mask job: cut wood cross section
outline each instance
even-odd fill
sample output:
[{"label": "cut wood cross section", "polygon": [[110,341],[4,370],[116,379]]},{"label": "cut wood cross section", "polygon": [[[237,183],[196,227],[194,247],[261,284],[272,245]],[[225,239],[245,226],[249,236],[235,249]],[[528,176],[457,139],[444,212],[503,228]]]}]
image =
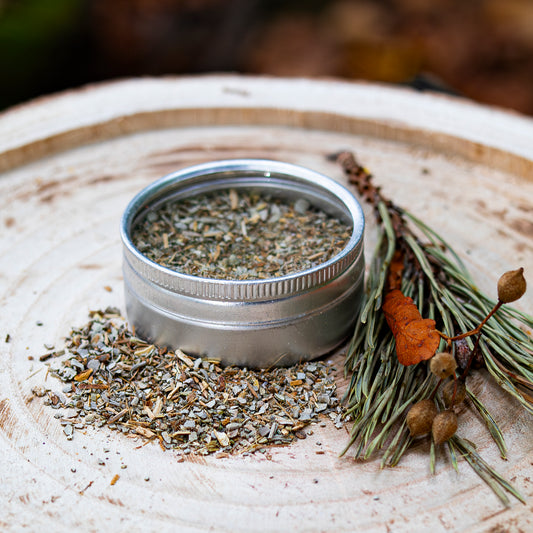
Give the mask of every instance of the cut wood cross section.
[{"label": "cut wood cross section", "polygon": [[[308,428],[307,439],[259,454],[218,459],[208,456],[178,462],[177,455],[139,437],[90,427],[67,440],[58,413],[32,394],[33,387],[47,387],[62,395],[62,383],[47,374],[46,362],[38,361],[47,344],[59,347],[72,326],[86,323],[88,310],[112,306],[123,307],[119,219],[132,195],[164,174],[192,164],[226,158],[270,158],[306,166],[344,182],[343,170],[325,156],[349,148],[376,177],[386,195],[424,220],[456,248],[483,290],[493,295],[499,274],[522,265],[533,288],[533,120],[457,99],[371,84],[236,76],[199,77],[128,80],[88,87],[31,102],[0,114],[0,340],[0,530],[5,531],[100,531],[325,531],[533,531],[533,424],[530,416],[487,378],[473,378],[471,385],[491,409],[507,438],[509,457],[504,463],[482,423],[472,413],[461,414],[458,434],[478,443],[481,454],[522,492],[528,503],[505,508],[463,461],[458,475],[443,455],[438,458],[436,475],[429,474],[427,441],[415,445],[396,469],[379,470],[379,457],[364,463],[339,455],[347,441],[349,425],[339,430],[328,420]],[[367,260],[375,242],[373,218],[369,215],[366,238]],[[342,376],[343,350],[331,356],[337,365],[341,393],[346,384]],[[533,314],[533,299],[525,297],[517,307]]]}]

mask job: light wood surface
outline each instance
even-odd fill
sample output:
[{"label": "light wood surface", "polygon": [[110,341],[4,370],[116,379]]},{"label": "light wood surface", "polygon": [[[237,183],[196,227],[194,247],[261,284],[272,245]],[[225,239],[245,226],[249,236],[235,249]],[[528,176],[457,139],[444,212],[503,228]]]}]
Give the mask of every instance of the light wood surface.
[{"label": "light wood surface", "polygon": [[[59,346],[71,326],[86,323],[88,310],[113,305],[123,308],[119,219],[129,199],[146,184],[171,171],[199,162],[235,157],[270,158],[300,164],[344,181],[341,169],[324,158],[329,153],[350,148],[375,175],[386,194],[434,227],[456,247],[483,289],[493,294],[498,276],[507,269],[524,266],[529,284],[533,288],[533,120],[457,99],[380,86],[342,82],[215,76],[192,78],[139,79],[93,86],[32,102],[0,114],[0,318],[0,531],[366,531],[370,532],[457,531],[533,531],[533,420],[480,372],[472,384],[491,409],[508,438],[509,458],[504,462],[475,414],[463,413],[458,433],[478,443],[481,454],[527,497],[527,506],[516,502],[507,510],[463,461],[458,476],[444,455],[439,456],[436,476],[429,475],[427,443],[415,445],[396,469],[379,470],[379,458],[364,463],[337,456],[346,443],[348,426],[338,431],[329,422],[311,427],[313,435],[290,446],[247,457],[205,458],[178,462],[176,454],[103,429],[76,433],[74,440],[67,441],[55,413],[36,398],[30,401],[32,387],[44,384],[61,394],[61,383],[46,374],[46,365],[38,361],[46,343]],[[366,241],[368,258],[374,241],[374,222],[369,214]],[[518,307],[533,314],[533,299],[528,295]],[[343,353],[333,356],[340,371]],[[115,485],[109,485],[115,474],[121,475]]]}]

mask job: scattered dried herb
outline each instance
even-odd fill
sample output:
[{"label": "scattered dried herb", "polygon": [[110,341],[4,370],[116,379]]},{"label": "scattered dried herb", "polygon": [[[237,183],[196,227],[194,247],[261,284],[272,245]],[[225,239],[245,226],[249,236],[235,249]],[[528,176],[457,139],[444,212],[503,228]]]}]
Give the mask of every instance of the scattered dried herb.
[{"label": "scattered dried herb", "polygon": [[61,418],[66,438],[73,438],[75,431],[91,425],[98,427],[105,426],[126,434],[133,434],[149,440],[158,440],[163,449],[176,449],[185,454],[229,454],[250,452],[274,445],[287,445],[296,438],[305,438],[305,427],[326,414],[338,427],[342,426],[343,411],[336,396],[336,389],[331,366],[323,362],[308,362],[294,367],[259,370],[221,366],[217,361],[190,357],[180,351],[173,352],[141,340],[130,331],[117,309],[90,312],[90,321],[83,327],[73,329],[66,341],[65,354],[52,360],[51,372],[65,382],[62,398],[50,391],[34,391],[42,395],[47,394],[46,403],[57,409],[66,409]]},{"label": "scattered dried herb", "polygon": [[[522,496],[478,455],[473,445],[456,435],[456,407],[465,396],[484,421],[503,458],[507,452],[503,435],[489,411],[467,386],[468,375],[477,366],[485,366],[498,384],[520,402],[529,413],[533,413],[533,339],[525,330],[533,327],[533,318],[503,304],[515,300],[526,292],[522,269],[506,273],[498,284],[498,302],[480,292],[457,254],[438,234],[421,221],[383,196],[372,175],[348,151],[330,156],[341,164],[350,181],[362,197],[373,206],[379,231],[377,244],[366,282],[365,303],[346,356],[345,369],[352,377],[345,399],[348,413],[355,419],[344,454],[353,446],[355,458],[368,458],[377,450],[383,450],[381,466],[397,464],[415,436],[433,432],[430,448],[430,471],[435,472],[436,446],[446,441],[453,464],[457,469],[457,451],[461,454],[481,478],[486,482],[505,505],[509,504],[506,491],[524,503]],[[406,349],[401,335],[410,322],[389,301],[398,297],[398,307],[405,301],[417,311],[416,320],[425,320],[428,327],[416,329],[420,337]],[[426,365],[423,360],[431,359],[437,350],[450,352],[456,361],[443,368],[440,360]],[[445,384],[441,396],[438,392],[444,375],[452,373],[451,381]],[[430,343],[429,348],[420,354],[420,346]]]},{"label": "scattered dried herb", "polygon": [[282,276],[308,269],[325,262],[341,251],[350,238],[351,228],[339,220],[314,207],[303,197],[292,202],[279,198],[246,190],[231,189],[167,202],[149,211],[132,229],[132,241],[139,251],[149,259],[161,265],[185,274],[216,279],[263,279]]}]

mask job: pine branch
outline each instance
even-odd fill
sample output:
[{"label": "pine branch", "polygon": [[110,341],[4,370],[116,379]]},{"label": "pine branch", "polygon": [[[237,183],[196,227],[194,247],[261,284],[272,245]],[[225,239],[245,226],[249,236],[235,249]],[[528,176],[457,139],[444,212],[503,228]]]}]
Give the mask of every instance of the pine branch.
[{"label": "pine branch", "polygon": [[[533,327],[533,318],[485,295],[477,287],[458,255],[449,244],[425,223],[384,197],[380,188],[374,184],[373,176],[347,151],[329,157],[341,163],[350,183],[354,185],[362,199],[373,205],[378,231],[378,240],[369,269],[362,310],[346,355],[345,372],[352,377],[344,400],[354,421],[349,441],[343,454],[352,449],[356,458],[367,458],[379,450],[383,451],[382,466],[397,464],[412,441],[405,423],[406,415],[412,405],[424,398],[435,398],[441,383],[423,362],[407,367],[399,363],[395,349],[395,339],[384,318],[382,307],[390,281],[392,260],[398,252],[404,260],[398,284],[403,295],[411,298],[422,316],[433,319],[443,338],[438,351],[451,348],[458,368],[452,402],[448,409],[452,411],[458,381],[464,382],[476,365],[486,367],[496,383],[515,398],[528,412],[533,413],[533,339],[524,329]],[[455,469],[458,451],[507,506],[508,502],[505,490],[523,502],[520,494],[484,462],[466,440],[453,436],[447,443]],[[487,407],[467,389],[472,406],[480,413],[503,458],[507,452],[502,432]],[[433,439],[429,466],[434,472],[436,457]],[[440,396],[435,399],[441,407],[443,401]]]}]

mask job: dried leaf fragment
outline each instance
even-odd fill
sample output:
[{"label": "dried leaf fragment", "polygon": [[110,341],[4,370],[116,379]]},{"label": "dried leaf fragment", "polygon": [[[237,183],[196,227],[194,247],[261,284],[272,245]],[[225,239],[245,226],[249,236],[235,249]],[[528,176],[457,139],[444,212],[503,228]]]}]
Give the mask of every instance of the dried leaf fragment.
[{"label": "dried leaf fragment", "polygon": [[194,363],[193,363],[192,359],[185,354],[185,353],[178,349],[175,352],[176,357],[184,363],[189,367],[192,367]]},{"label": "dried leaf fragment", "polygon": [[134,355],[137,357],[142,356],[149,356],[155,349],[154,345],[149,345],[143,348],[140,348],[134,351]]},{"label": "dried leaf fragment", "polygon": [[89,378],[93,371],[92,369],[88,369],[84,371],[75,376],[74,379],[75,381],[80,382],[84,381]]},{"label": "dried leaf fragment", "polygon": [[149,439],[151,439],[157,435],[149,429],[139,426],[134,428],[137,433]]},{"label": "dried leaf fragment", "polygon": [[386,294],[382,308],[387,322],[392,332],[396,342],[396,351],[399,362],[406,366],[412,365],[431,358],[435,353],[440,343],[440,336],[435,327],[435,320],[422,318],[416,306],[411,298],[404,296],[400,290],[394,289]]},{"label": "dried leaf fragment", "polygon": [[216,430],[214,430],[214,435],[215,433],[216,438],[221,446],[224,447],[228,446],[230,444],[230,440],[228,436],[225,432],[220,432]]}]

